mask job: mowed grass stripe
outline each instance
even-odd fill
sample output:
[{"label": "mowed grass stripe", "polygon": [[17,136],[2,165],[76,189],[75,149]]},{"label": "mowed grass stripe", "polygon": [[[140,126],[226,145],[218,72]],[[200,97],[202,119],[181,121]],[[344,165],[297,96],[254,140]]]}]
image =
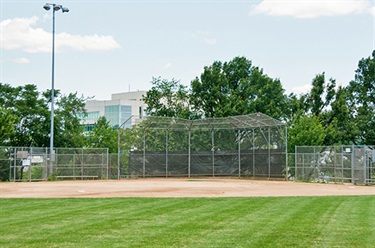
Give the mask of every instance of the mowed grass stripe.
[{"label": "mowed grass stripe", "polygon": [[0,199],[0,247],[7,247],[372,247],[375,243],[375,196],[336,196],[334,197],[280,197],[258,198],[117,198],[91,199]]}]

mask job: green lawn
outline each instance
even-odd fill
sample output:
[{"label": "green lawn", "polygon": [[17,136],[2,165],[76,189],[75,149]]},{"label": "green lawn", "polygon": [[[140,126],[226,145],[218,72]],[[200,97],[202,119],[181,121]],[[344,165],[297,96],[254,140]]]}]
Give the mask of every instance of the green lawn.
[{"label": "green lawn", "polygon": [[337,196],[335,197],[279,197],[257,198],[125,198],[86,199],[0,199],[0,247],[375,247],[375,196]]}]

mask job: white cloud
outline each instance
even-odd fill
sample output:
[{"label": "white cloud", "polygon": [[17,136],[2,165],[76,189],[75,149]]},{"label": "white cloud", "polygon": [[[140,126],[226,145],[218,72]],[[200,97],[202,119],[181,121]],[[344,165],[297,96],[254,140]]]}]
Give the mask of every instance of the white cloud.
[{"label": "white cloud", "polygon": [[112,36],[104,36],[96,35],[86,36],[76,35],[72,35],[65,33],[61,33],[56,36],[56,48],[64,46],[73,48],[77,50],[83,51],[90,50],[100,50],[105,51],[114,49],[120,47],[120,45],[116,42]]},{"label": "white cloud", "polygon": [[292,92],[297,95],[308,93],[309,93],[312,88],[312,85],[310,84],[306,84],[302,86],[293,87],[292,90]]},{"label": "white cloud", "polygon": [[259,4],[252,6],[251,14],[264,14],[274,16],[290,16],[298,18],[314,18],[322,16],[331,16],[346,15],[356,13],[371,13],[375,16],[374,6],[372,5],[370,0],[263,0]]},{"label": "white cloud", "polygon": [[194,39],[199,40],[199,41],[204,43],[208,45],[215,45],[217,42],[218,41],[214,38],[210,37],[210,34],[207,32],[200,31],[189,35]]},{"label": "white cloud", "polygon": [[23,57],[21,58],[17,58],[13,60],[15,63],[22,64],[28,64],[32,62],[28,59]]},{"label": "white cloud", "polygon": [[216,39],[209,38],[205,38],[203,39],[204,43],[206,43],[208,45],[215,45],[217,41]]},{"label": "white cloud", "polygon": [[[8,50],[20,49],[29,53],[46,52],[50,52],[52,44],[51,40],[52,40],[51,34],[40,28],[36,28],[32,27],[38,22],[38,17],[34,17],[28,18],[19,18],[3,20],[0,24],[0,48]],[[56,33],[56,50],[62,47],[68,47],[76,50],[83,51],[91,50],[104,51],[115,49],[121,46],[116,42],[112,36],[89,35],[91,36],[72,35],[65,33]]]},{"label": "white cloud", "polygon": [[172,64],[170,63],[168,63],[164,65],[163,69],[168,69],[172,67]]}]

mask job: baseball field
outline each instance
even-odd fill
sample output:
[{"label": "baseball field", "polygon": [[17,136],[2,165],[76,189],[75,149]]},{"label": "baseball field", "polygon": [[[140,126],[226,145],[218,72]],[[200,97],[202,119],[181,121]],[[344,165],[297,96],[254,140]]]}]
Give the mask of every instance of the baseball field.
[{"label": "baseball field", "polygon": [[375,243],[375,188],[371,186],[359,186],[348,184],[319,184],[272,181],[260,181],[233,179],[131,179],[116,181],[77,181],[18,183],[0,183],[0,247],[373,247]]}]

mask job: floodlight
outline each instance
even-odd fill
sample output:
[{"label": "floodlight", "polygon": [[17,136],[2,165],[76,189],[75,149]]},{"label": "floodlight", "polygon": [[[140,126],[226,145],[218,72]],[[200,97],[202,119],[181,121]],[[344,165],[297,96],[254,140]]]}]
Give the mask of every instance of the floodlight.
[{"label": "floodlight", "polygon": [[51,9],[50,5],[46,4],[42,7],[47,11],[49,11]]},{"label": "floodlight", "polygon": [[65,7],[62,7],[62,11],[63,13],[68,12],[69,12],[69,9]]},{"label": "floodlight", "polygon": [[60,5],[54,5],[53,9],[55,10],[53,11],[57,11],[60,10],[62,6]]}]

